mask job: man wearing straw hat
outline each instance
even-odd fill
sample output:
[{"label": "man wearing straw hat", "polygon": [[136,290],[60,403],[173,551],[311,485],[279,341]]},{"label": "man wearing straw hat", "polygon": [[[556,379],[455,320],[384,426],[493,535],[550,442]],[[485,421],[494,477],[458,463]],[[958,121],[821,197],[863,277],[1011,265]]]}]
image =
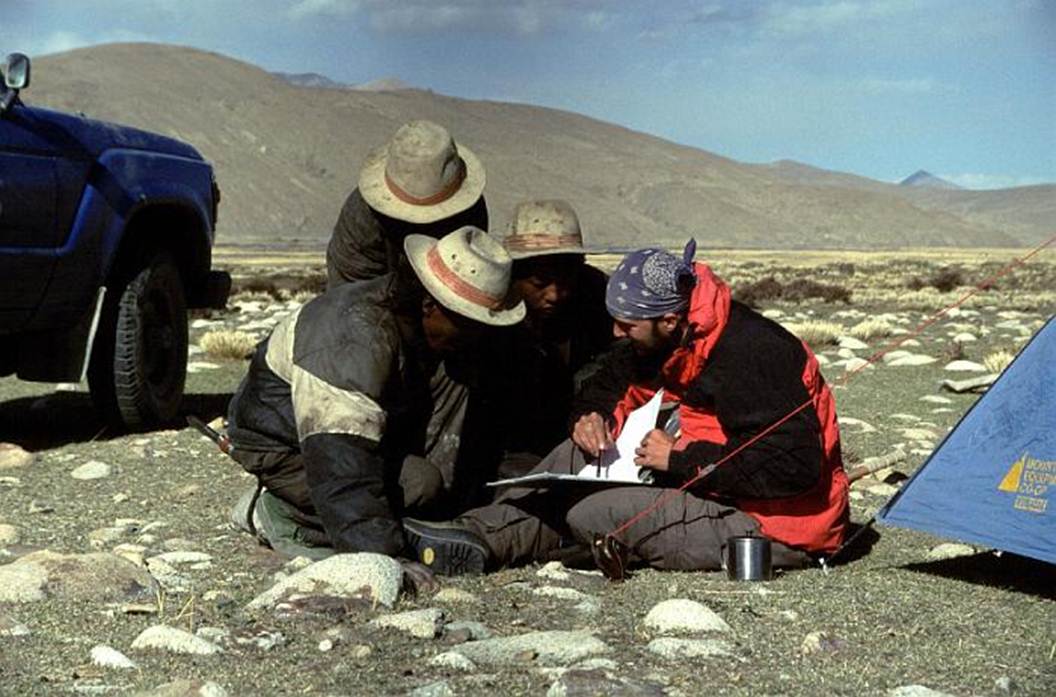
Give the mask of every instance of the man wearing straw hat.
[{"label": "man wearing straw hat", "polygon": [[578,217],[570,204],[561,200],[528,200],[516,206],[503,243],[513,260],[513,291],[526,302],[526,321],[497,335],[491,345],[496,365],[491,374],[504,384],[500,393],[510,398],[503,413],[507,420],[502,430],[507,455],[500,474],[507,477],[523,474],[567,436],[568,418],[575,387],[596,368],[596,359],[610,347],[613,339],[610,320],[604,305],[607,276],[601,271],[584,263],[586,250]]},{"label": "man wearing straw hat", "polygon": [[[649,401],[660,388],[676,404],[681,428],[677,437],[657,428],[649,431],[635,451],[635,464],[652,471],[657,486],[620,486],[599,491],[584,483],[546,488],[510,488],[489,506],[469,511],[450,524],[413,524],[409,531],[419,553],[441,561],[487,550],[479,565],[512,565],[545,558],[569,542],[604,550],[617,538],[628,545],[631,561],[663,569],[710,570],[719,568],[726,539],[743,535],[765,536],[772,541],[774,566],[800,567],[813,556],[831,553],[841,544],[848,522],[847,480],[843,470],[834,402],[809,348],[781,326],[730,298],[729,288],[705,264],[692,262],[696,244],[691,241],[680,258],[660,249],[642,249],[625,257],[608,281],[606,303],[617,337],[627,338],[630,344],[592,377],[574,405],[571,438],[553,450],[535,471],[578,472],[611,445],[631,411]],[[609,576],[616,576],[605,555],[594,556]],[[468,533],[478,538],[471,545],[463,541]]]},{"label": "man wearing straw hat", "polygon": [[476,227],[465,226],[439,239],[410,234],[403,242],[410,270],[328,290],[282,321],[259,347],[229,409],[229,429],[234,458],[260,481],[260,487],[242,498],[234,514],[235,522],[283,555],[321,558],[335,552],[368,551],[403,557],[410,554],[399,519],[404,513],[435,509],[445,494],[459,487],[458,457],[460,442],[473,438],[463,432],[466,388],[446,374],[448,363],[486,327],[508,326],[521,321],[525,313],[523,302],[511,300],[509,289],[512,261],[500,243]]},{"label": "man wearing straw hat", "polygon": [[387,144],[371,152],[360,170],[358,184],[345,201],[327,249],[328,288],[350,281],[371,279],[395,270],[403,253],[402,240],[410,234],[420,234],[438,238],[467,224],[487,231],[488,217],[484,198],[485,172],[480,160],[464,145],[456,143],[445,128],[428,120],[415,120],[401,126]]}]

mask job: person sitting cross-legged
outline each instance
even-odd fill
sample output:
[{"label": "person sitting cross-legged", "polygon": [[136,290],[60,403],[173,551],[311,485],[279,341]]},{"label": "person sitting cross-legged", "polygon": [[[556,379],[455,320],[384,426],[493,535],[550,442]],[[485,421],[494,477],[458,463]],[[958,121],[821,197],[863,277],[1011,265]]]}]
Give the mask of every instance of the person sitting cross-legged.
[{"label": "person sitting cross-legged", "polygon": [[[661,569],[713,570],[721,567],[723,546],[729,537],[752,534],[772,539],[774,566],[797,567],[835,550],[842,543],[848,524],[848,483],[843,469],[834,401],[810,349],[781,326],[730,298],[729,288],[703,263],[691,263],[696,244],[689,242],[682,259],[659,249],[644,249],[625,256],[607,283],[606,303],[617,337],[630,340],[624,351],[612,354],[579,395],[570,418],[570,437],[541,461],[536,471],[577,472],[613,443],[629,413],[663,389],[667,400],[675,401],[681,429],[677,438],[658,428],[648,432],[636,450],[635,464],[652,471],[656,486],[594,487],[584,484],[509,488],[490,505],[471,510],[447,523],[406,522],[408,537],[421,557],[444,562],[468,553],[466,536],[488,552],[484,563],[493,568],[546,559],[570,545],[590,546],[663,498],[664,502],[618,535],[628,547],[631,561]],[[773,429],[743,449],[748,442],[773,425]]]}]

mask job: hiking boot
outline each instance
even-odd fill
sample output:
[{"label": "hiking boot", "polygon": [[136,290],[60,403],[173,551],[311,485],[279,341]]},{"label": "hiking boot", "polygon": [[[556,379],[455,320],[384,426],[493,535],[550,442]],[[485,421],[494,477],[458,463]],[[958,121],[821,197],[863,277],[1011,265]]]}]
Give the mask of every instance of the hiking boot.
[{"label": "hiking boot", "polygon": [[438,574],[451,576],[455,575],[483,573],[491,555],[486,543],[477,535],[459,524],[450,522],[423,521],[407,518],[403,518],[403,528],[410,547],[415,549],[417,560]]}]

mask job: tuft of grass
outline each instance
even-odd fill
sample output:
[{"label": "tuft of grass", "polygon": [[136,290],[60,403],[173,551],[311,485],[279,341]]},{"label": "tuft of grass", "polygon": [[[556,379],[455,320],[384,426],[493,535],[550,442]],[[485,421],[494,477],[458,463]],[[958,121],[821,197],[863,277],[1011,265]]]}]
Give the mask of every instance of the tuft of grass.
[{"label": "tuft of grass", "polygon": [[812,320],[800,323],[789,323],[782,325],[788,330],[806,343],[813,349],[839,344],[839,337],[847,333],[845,329],[841,324],[832,322]]},{"label": "tuft of grass", "polygon": [[862,321],[850,328],[849,334],[853,337],[863,341],[867,341],[874,338],[882,338],[891,336],[894,328],[888,320],[884,319],[871,318]]},{"label": "tuft of grass", "polygon": [[252,356],[258,342],[253,335],[243,331],[233,330],[215,330],[204,333],[198,342],[200,347],[211,357],[221,359],[234,359],[239,360],[246,359]]},{"label": "tuft of grass", "polygon": [[1015,357],[1015,353],[1002,349],[986,356],[983,360],[983,365],[992,373],[1001,373],[1012,361]]}]

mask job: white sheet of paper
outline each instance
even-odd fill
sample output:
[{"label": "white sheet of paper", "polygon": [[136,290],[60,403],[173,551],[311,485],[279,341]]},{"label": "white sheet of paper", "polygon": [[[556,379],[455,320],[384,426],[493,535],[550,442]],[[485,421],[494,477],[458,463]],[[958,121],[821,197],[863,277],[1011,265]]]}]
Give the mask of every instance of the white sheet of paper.
[{"label": "white sheet of paper", "polygon": [[596,464],[587,464],[576,476],[592,479],[603,479],[616,481],[639,482],[641,468],[634,463],[636,450],[648,432],[656,428],[656,424],[663,399],[664,390],[660,389],[647,403],[636,409],[628,416],[613,448],[602,452],[600,474]]}]

